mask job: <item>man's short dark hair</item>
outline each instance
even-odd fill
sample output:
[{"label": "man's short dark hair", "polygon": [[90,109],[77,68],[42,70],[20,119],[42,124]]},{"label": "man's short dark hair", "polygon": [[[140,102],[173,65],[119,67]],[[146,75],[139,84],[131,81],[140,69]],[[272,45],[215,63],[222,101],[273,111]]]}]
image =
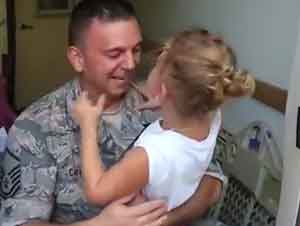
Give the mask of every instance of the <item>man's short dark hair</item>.
[{"label": "man's short dark hair", "polygon": [[102,21],[107,22],[111,22],[130,19],[131,18],[137,18],[136,13],[134,7],[130,1],[126,0],[82,0],[75,6],[72,12],[69,25],[68,40],[69,46],[73,45],[77,45],[81,42],[83,32],[88,28],[92,21],[92,20],[96,18]]}]

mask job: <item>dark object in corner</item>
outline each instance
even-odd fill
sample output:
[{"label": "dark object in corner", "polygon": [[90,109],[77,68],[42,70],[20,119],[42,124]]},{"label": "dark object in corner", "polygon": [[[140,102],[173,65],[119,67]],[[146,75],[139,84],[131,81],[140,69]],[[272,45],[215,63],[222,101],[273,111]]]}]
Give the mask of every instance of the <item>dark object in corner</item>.
[{"label": "dark object in corner", "polygon": [[7,131],[8,131],[12,124],[14,123],[16,116],[15,112],[13,111],[8,103],[7,94],[7,87],[5,78],[0,74],[0,128],[3,127],[5,127]]}]

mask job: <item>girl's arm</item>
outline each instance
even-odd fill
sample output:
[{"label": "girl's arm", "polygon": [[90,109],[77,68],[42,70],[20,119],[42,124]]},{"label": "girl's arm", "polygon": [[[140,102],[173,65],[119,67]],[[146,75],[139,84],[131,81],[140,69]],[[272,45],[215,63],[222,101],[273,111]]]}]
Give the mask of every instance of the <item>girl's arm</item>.
[{"label": "girl's arm", "polygon": [[87,199],[94,204],[103,205],[129,194],[137,192],[145,186],[148,182],[148,162],[147,155],[143,148],[136,148],[129,151],[120,162],[116,164],[108,170],[104,170],[104,166],[100,156],[101,150],[99,150],[97,142],[97,128],[94,126],[89,127],[81,127],[81,158],[82,170],[84,181],[84,188]]},{"label": "girl's arm", "polygon": [[120,162],[116,164],[110,169],[105,171],[101,158],[101,151],[98,146],[97,142],[98,138],[97,135],[99,118],[103,110],[105,100],[104,96],[100,97],[96,105],[93,105],[88,99],[86,93],[83,93],[76,102],[73,108],[73,116],[80,126],[81,130],[81,165],[84,181],[84,189],[88,200],[95,204],[102,205],[124,196],[138,191],[148,183],[148,158],[146,153],[143,148],[136,148],[129,151]]}]

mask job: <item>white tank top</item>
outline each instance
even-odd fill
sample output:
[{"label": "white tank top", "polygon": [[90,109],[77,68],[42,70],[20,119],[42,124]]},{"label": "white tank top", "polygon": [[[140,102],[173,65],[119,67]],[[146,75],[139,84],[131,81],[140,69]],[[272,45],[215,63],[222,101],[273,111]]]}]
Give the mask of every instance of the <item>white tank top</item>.
[{"label": "white tank top", "polygon": [[169,210],[174,208],[182,204],[188,199],[190,198],[197,188],[212,158],[216,142],[217,136],[219,132],[221,124],[221,113],[218,109],[212,121],[209,133],[206,139],[199,141],[187,137],[172,130],[165,130],[161,128],[159,120],[154,122],[147,128],[145,130],[136,142],[135,146],[144,148],[147,154],[149,163],[149,182],[144,191],[148,199],[162,199],[167,202]]}]

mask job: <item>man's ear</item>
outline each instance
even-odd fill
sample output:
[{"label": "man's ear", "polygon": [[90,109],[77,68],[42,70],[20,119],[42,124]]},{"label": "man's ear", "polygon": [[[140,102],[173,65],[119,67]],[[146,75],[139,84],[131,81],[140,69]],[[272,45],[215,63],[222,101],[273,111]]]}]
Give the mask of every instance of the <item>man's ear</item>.
[{"label": "man's ear", "polygon": [[84,62],[82,53],[80,49],[74,46],[69,46],[67,50],[67,57],[74,70],[79,73],[81,73],[83,71],[84,67]]}]

